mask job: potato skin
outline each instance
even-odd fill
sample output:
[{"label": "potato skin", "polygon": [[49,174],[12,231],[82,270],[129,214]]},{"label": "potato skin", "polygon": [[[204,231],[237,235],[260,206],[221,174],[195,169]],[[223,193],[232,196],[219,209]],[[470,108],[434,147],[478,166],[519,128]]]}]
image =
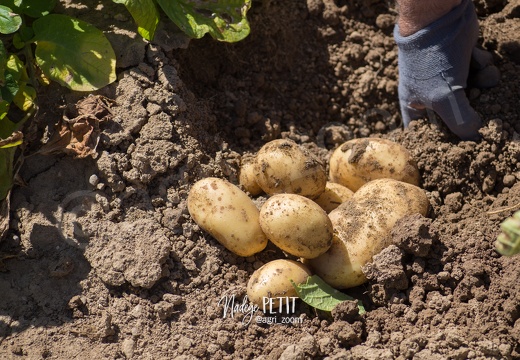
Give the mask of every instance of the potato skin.
[{"label": "potato skin", "polygon": [[188,196],[188,210],[194,221],[204,230],[210,234],[226,248],[237,255],[246,257],[262,251],[266,246],[268,241],[259,224],[259,210],[251,199],[239,188],[226,180],[211,177],[200,180],[193,185]]},{"label": "potato skin", "polygon": [[247,192],[252,196],[260,195],[263,191],[258,184],[256,179],[255,168],[255,157],[243,157],[239,177],[239,183],[243,189]]},{"label": "potato skin", "polygon": [[383,178],[390,178],[412,184],[418,186],[420,179],[418,168],[407,149],[397,143],[386,139],[374,138],[362,138],[348,141],[337,148],[333,153],[329,161],[330,166],[329,173],[329,177],[332,182],[338,183],[347,187],[353,191],[357,191],[361,186],[371,180]]},{"label": "potato skin", "polygon": [[317,197],[324,191],[327,180],[327,175],[324,166],[314,155],[291,140],[282,139],[278,139],[269,142],[262,147],[258,152],[256,156],[255,170],[257,183],[263,191],[269,195],[284,193],[292,193],[304,196],[312,199]]},{"label": "potato skin", "polygon": [[327,182],[325,190],[318,198],[314,200],[318,205],[328,213],[329,213],[336,208],[342,203],[349,199],[353,196],[354,192],[348,188],[340,184],[335,183],[331,182]]},{"label": "potato skin", "polygon": [[296,261],[285,259],[278,259],[265,264],[253,273],[247,285],[247,294],[250,301],[258,306],[262,306],[264,297],[269,297],[274,299],[274,306],[278,306],[279,302],[276,297],[296,297],[297,294],[290,281],[291,280],[297,284],[305,282],[311,273],[308,267],[301,263]]},{"label": "potato skin", "polygon": [[418,213],[424,216],[428,213],[429,203],[425,191],[413,185],[391,179],[378,179],[367,183],[357,191],[351,199],[345,202],[329,214],[334,230],[334,235],[331,247],[322,255],[306,262],[316,273],[332,286],[338,288],[349,288],[363,284],[366,280],[361,268],[372,260],[373,255],[377,254],[388,245],[390,231],[396,222],[402,217]]},{"label": "potato skin", "polygon": [[294,194],[278,194],[272,196],[261,206],[259,220],[260,226],[268,238],[278,247],[284,251],[292,255],[308,259],[314,258],[324,253],[330,247],[332,239],[332,223],[324,210],[315,202],[305,197]]}]

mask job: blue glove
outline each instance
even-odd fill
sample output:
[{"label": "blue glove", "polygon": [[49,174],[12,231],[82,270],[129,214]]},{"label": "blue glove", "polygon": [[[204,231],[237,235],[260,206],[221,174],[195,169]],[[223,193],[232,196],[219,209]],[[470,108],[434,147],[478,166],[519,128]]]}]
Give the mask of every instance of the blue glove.
[{"label": "blue glove", "polygon": [[[472,55],[478,39],[479,27],[475,9],[471,0],[462,0],[461,4],[439,19],[415,33],[406,37],[401,36],[397,24],[394,29],[394,37],[398,47],[399,89],[399,99],[405,128],[412,120],[426,117],[432,109],[443,121],[453,133],[463,140],[477,140],[480,136],[478,131],[482,124],[480,117],[470,105],[465,93]],[[436,118],[430,115],[430,120]]]}]

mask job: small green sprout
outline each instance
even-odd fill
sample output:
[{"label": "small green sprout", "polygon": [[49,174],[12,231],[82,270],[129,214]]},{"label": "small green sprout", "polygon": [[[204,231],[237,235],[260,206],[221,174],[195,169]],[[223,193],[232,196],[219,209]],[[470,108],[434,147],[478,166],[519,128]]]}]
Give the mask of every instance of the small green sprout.
[{"label": "small green sprout", "polygon": [[514,255],[520,252],[520,211],[517,211],[514,215],[508,218],[502,222],[501,227],[502,233],[498,235],[496,242],[496,248],[499,253],[503,255],[509,256]]}]

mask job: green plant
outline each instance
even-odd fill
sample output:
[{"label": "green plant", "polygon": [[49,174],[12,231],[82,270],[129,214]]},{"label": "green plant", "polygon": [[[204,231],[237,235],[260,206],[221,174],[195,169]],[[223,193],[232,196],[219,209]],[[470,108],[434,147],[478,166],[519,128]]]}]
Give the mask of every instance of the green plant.
[{"label": "green plant", "polygon": [[33,115],[37,108],[36,96],[39,85],[51,80],[75,91],[91,91],[99,89],[116,80],[115,68],[116,58],[110,43],[101,31],[89,23],[61,14],[51,14],[58,0],[3,0],[0,6],[0,201],[6,198],[12,186],[15,172],[14,166],[16,147],[23,143],[23,136],[20,130],[27,119]]},{"label": "green plant", "polygon": [[496,249],[500,254],[509,256],[514,255],[520,253],[520,210],[513,214],[513,215],[502,222],[501,227],[502,232],[498,236],[496,242]]},{"label": "green plant", "polygon": [[211,1],[189,0],[112,0],[116,3],[124,4],[137,24],[139,34],[148,41],[153,39],[160,17],[160,9],[184,32],[191,38],[200,38],[208,33],[214,38],[220,41],[233,42],[240,41],[250,33],[250,27],[245,15],[251,6],[251,0],[215,0]]},{"label": "green plant", "polygon": [[[355,299],[335,289],[326,283],[319,277],[316,275],[308,276],[306,283],[297,284],[292,281],[291,282],[301,300],[304,302],[317,309],[329,312],[333,310],[335,306],[344,301],[351,301]],[[360,315],[363,315],[366,311],[361,301],[358,300],[358,310]]]}]

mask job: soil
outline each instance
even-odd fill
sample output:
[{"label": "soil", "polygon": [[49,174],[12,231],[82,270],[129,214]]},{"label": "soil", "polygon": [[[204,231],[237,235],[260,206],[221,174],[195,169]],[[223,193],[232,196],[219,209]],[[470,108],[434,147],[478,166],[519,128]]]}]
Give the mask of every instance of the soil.
[{"label": "soil", "polygon": [[[93,154],[81,157],[63,153],[44,155],[38,150],[50,140],[65,110],[78,112],[87,94],[69,92],[54,85],[42,90],[40,111],[27,130],[26,159],[11,197],[11,227],[1,246],[0,358],[10,359],[210,359],[520,359],[520,257],[502,257],[493,248],[500,224],[520,202],[520,41],[520,2],[516,0],[476,0],[481,29],[480,46],[492,52],[502,77],[498,86],[490,89],[467,88],[470,101],[485,121],[480,142],[460,141],[441,126],[415,120],[407,130],[401,128],[397,96],[397,50],[391,34],[397,11],[388,1],[323,0],[291,1],[255,0],[248,15],[252,29],[249,38],[231,45],[206,38],[189,41],[167,21],[152,44],[138,38],[133,22],[121,5],[98,1],[60,2],[58,9],[105,29],[118,55],[118,81],[93,95],[105,97],[112,115],[98,118],[100,132],[92,131],[98,144]],[[248,324],[247,312],[225,313],[225,300],[242,303],[249,276],[265,262],[286,256],[270,244],[265,251],[245,259],[233,255],[197,226],[187,212],[186,197],[193,182],[212,175],[236,182],[241,160],[254,153],[267,141],[277,138],[293,139],[326,162],[332,150],[350,138],[376,136],[394,140],[409,149],[420,168],[422,185],[431,200],[431,212],[427,218],[416,216],[402,219],[392,231],[392,244],[365,269],[369,283],[344,292],[362,300],[368,312],[359,316],[350,301],[328,314],[298,302],[290,324],[281,324],[283,317],[266,318],[259,309]]]}]

